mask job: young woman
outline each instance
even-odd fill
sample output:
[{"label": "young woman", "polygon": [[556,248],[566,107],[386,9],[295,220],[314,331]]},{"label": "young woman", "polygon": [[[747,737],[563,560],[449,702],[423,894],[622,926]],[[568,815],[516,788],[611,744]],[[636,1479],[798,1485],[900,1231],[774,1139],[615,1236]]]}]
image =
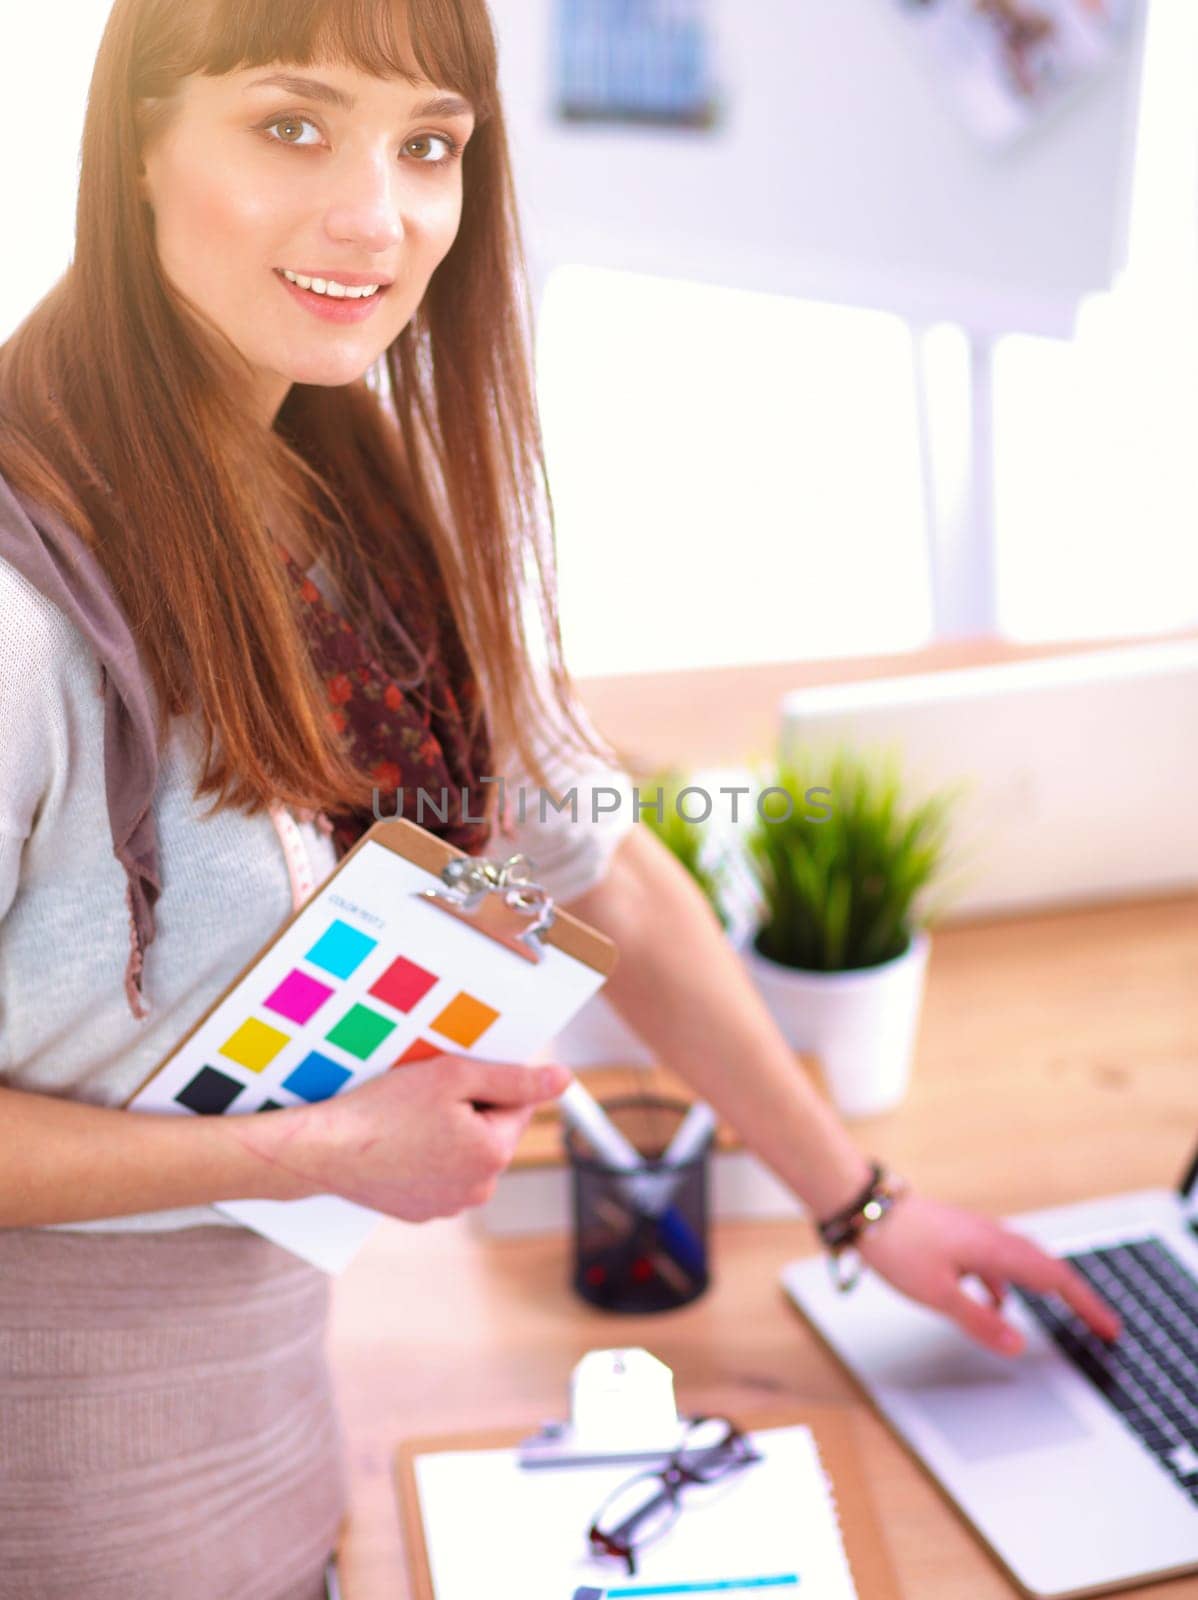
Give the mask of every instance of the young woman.
[{"label": "young woman", "polygon": [[[576,708],[561,658],[552,587],[552,528],[531,381],[527,313],[491,27],[483,0],[116,0],[95,67],[84,135],[76,250],[71,268],[0,351],[0,704],[7,733],[0,760],[0,1563],[11,1594],[79,1600],[120,1592],[182,1600],[314,1600],[347,1503],[343,1449],[323,1350],[329,1279],[212,1208],[221,1199],[339,1193],[410,1221],[451,1215],[486,1198],[536,1104],[562,1092],[566,1072],[439,1056],[324,1102],[248,1117],[128,1117],[119,1107],[372,818],[376,791],[417,785],[463,797],[437,830],[467,850],[527,848],[551,893],[614,938],[624,957],[607,991],[615,1005],[824,1220],[862,1199],[873,1169],[793,1062],[691,879],[625,809],[607,830],[535,812],[516,829],[494,815],[495,773],[519,773],[539,785],[623,774]],[[1009,1280],[1060,1294],[1102,1336],[1119,1324],[1074,1272],[994,1222],[907,1191],[860,1238],[866,1262],[993,1349],[1008,1349],[998,1308]],[[534,665],[525,596],[535,596],[547,659]],[[992,1307],[962,1291],[969,1273],[989,1287]]]}]

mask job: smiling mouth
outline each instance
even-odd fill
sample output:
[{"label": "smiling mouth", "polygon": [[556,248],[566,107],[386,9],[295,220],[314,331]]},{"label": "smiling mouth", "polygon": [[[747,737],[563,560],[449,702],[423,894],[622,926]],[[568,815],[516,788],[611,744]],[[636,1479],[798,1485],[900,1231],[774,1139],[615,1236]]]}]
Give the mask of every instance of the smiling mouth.
[{"label": "smiling mouth", "polygon": [[390,284],[347,285],[332,279],[313,278],[292,272],[288,269],[275,269],[278,275],[295,287],[326,299],[354,301],[379,299],[387,290]]}]

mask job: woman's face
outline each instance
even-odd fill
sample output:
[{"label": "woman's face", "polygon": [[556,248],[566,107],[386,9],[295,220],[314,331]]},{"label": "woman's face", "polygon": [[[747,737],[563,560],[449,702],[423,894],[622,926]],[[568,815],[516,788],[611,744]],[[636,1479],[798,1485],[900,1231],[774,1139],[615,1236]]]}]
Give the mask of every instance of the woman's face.
[{"label": "woman's face", "polygon": [[[467,103],[430,83],[370,76],[353,67],[326,65],[299,67],[278,65],[183,80],[175,119],[145,153],[143,191],[153,211],[159,259],[168,278],[220,327],[253,365],[262,417],[272,422],[292,383],[341,386],[363,375],[410,320],[459,229],[463,167],[457,153],[472,133],[475,121]],[[338,287],[381,286],[366,299],[340,295]],[[286,276],[317,280],[314,287],[298,285]]]}]

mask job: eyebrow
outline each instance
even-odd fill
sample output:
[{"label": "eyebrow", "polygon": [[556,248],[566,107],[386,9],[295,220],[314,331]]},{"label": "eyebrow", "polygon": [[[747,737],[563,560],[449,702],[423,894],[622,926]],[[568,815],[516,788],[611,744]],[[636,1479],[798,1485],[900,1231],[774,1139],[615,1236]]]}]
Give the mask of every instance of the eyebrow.
[{"label": "eyebrow", "polygon": [[[245,88],[275,87],[325,103],[350,112],[357,102],[354,96],[320,80],[298,75],[279,73],[256,79]],[[415,107],[411,114],[415,117],[436,116],[472,116],[475,110],[469,101],[456,94],[440,94]]]}]

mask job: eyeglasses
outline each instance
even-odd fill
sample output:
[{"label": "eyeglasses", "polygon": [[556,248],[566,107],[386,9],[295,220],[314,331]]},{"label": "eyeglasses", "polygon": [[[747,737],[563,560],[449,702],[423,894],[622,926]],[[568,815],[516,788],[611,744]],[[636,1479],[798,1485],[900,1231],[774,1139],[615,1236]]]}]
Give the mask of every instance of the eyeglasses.
[{"label": "eyeglasses", "polygon": [[762,1459],[745,1434],[726,1418],[701,1416],[691,1420],[684,1437],[663,1468],[641,1472],[623,1482],[599,1508],[587,1533],[593,1553],[615,1556],[626,1562],[628,1575],[636,1574],[636,1551],[662,1537],[672,1527],[682,1510],[682,1490],[692,1487],[691,1502],[697,1499],[692,1489],[714,1483]]}]

